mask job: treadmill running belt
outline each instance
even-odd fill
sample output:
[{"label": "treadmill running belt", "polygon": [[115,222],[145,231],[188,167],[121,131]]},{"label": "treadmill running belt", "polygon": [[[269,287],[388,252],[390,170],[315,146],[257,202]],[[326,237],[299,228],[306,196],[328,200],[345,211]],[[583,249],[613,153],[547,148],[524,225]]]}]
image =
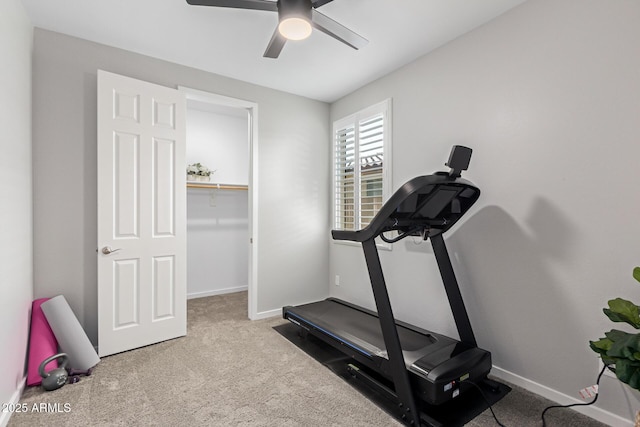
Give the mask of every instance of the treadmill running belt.
[{"label": "treadmill running belt", "polygon": [[[309,304],[285,308],[285,317],[301,321],[319,329],[339,340],[357,348],[367,355],[374,355],[379,357],[388,358],[378,318],[375,314],[336,299],[329,299]],[[397,329],[407,365],[410,366],[416,359],[414,353],[424,354],[424,349],[437,343],[439,348],[444,344],[456,343],[455,341],[443,336],[431,334],[426,331],[420,332],[398,324]]]}]

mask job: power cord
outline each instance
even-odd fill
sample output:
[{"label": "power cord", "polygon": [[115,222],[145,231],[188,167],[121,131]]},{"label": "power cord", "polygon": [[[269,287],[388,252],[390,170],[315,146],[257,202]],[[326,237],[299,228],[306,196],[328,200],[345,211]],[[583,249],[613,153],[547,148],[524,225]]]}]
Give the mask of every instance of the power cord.
[{"label": "power cord", "polygon": [[[545,415],[548,410],[556,408],[569,408],[579,406],[588,406],[593,404],[598,400],[599,393],[596,394],[592,401],[585,403],[577,403],[566,405],[553,405],[546,407],[543,411],[541,415],[542,427],[546,427]],[[486,403],[494,419],[498,426],[503,427],[507,427],[499,421],[490,403],[486,397],[481,387],[477,384],[471,381],[465,381],[460,384],[470,384],[476,387],[482,397]],[[609,367],[605,364],[599,374],[596,381],[596,385],[598,386],[601,378],[605,370]]]},{"label": "power cord", "polygon": [[[577,403],[566,405],[554,405],[546,407],[543,411],[541,415],[542,427],[546,427],[545,414],[548,410],[556,408],[569,408],[577,406],[588,406],[594,404],[597,400],[599,395],[599,391],[595,396],[592,401],[584,403]],[[604,372],[608,367],[605,363],[598,376],[595,384],[599,387],[599,383],[602,376]]]},{"label": "power cord", "polygon": [[496,423],[501,427],[507,427],[499,421],[493,409],[491,404],[486,397],[482,389],[479,385],[474,382],[467,380],[460,383],[461,384],[469,384],[473,385],[477,389],[487,405]]}]

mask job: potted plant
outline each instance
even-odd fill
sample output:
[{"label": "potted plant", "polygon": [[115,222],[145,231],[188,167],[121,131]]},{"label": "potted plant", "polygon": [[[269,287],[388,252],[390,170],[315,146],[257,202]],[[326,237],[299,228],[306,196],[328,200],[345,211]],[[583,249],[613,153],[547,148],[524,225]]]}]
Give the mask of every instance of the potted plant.
[{"label": "potted plant", "polygon": [[[597,341],[590,341],[590,346],[600,357],[607,368],[614,372],[617,378],[634,389],[640,390],[640,333],[631,333],[612,328],[605,336]],[[604,313],[614,322],[622,322],[630,325],[637,330],[640,329],[640,307],[630,301],[619,298],[608,301],[609,308],[603,308]],[[640,283],[640,267],[634,267],[633,276]]]},{"label": "potted plant", "polygon": [[190,181],[205,181],[205,182],[210,180],[210,176],[214,171],[210,170],[207,166],[205,166],[198,162],[198,163],[191,164],[187,166],[187,180]]}]

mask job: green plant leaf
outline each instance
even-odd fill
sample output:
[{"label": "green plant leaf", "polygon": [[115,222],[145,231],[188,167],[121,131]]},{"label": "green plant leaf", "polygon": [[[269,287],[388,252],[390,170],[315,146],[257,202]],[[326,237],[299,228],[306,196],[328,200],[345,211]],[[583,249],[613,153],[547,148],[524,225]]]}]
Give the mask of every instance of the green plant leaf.
[{"label": "green plant leaf", "polygon": [[613,343],[610,339],[606,338],[602,338],[597,341],[590,341],[590,348],[597,353],[599,353],[603,358],[606,357],[608,351]]},{"label": "green plant leaf", "polygon": [[616,368],[615,372],[618,379],[627,384],[631,387],[635,389],[640,390],[640,362],[635,362],[628,360],[622,359],[616,362]]},{"label": "green plant leaf", "polygon": [[613,329],[608,332],[605,332],[605,337],[614,342],[617,341],[621,340],[626,338],[629,333],[619,330]]},{"label": "green plant leaf", "polygon": [[[634,334],[618,330],[612,329],[597,341],[589,341],[590,348],[599,355],[602,360],[616,375],[618,379],[636,390],[640,390],[640,333]],[[602,309],[608,318],[615,322],[627,323],[636,329],[640,329],[640,307],[629,301],[621,298],[617,298],[608,301],[609,308]],[[640,267],[634,267],[633,276],[636,281],[640,282]]]},{"label": "green plant leaf", "polygon": [[603,309],[603,311],[613,322],[622,322],[627,323],[637,329],[640,329],[640,315],[638,306],[627,300],[619,298],[608,301],[609,309]]},{"label": "green plant leaf", "polygon": [[[627,359],[635,362],[635,357],[634,355],[640,351],[640,334],[633,334],[620,331],[617,331],[613,334],[608,335],[612,342],[612,344],[607,353],[608,357],[623,359]],[[616,339],[610,337],[615,335]],[[617,366],[618,361],[616,361]]]}]

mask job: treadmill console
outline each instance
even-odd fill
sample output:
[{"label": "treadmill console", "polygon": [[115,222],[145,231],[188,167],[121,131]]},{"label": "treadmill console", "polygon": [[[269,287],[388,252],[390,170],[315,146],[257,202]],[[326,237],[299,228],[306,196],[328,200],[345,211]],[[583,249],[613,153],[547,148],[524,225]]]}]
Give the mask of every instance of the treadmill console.
[{"label": "treadmill console", "polygon": [[[419,176],[407,182],[398,189],[382,207],[367,227],[357,231],[339,230],[332,230],[332,237],[336,240],[348,240],[362,242],[379,236],[385,241],[392,243],[408,236],[421,236],[425,239],[446,232],[469,210],[479,197],[481,191],[472,183],[460,177],[462,172],[467,169],[470,161],[472,149],[462,146],[453,146],[447,165],[452,169],[448,172],[437,172],[431,175]],[[398,236],[390,238],[382,234],[391,231],[398,231]]]},{"label": "treadmill console", "polygon": [[472,149],[462,146],[454,146],[451,151],[449,159],[445,164],[447,166],[451,168],[450,175],[454,177],[458,177],[461,175],[461,171],[467,170],[471,159]]}]

